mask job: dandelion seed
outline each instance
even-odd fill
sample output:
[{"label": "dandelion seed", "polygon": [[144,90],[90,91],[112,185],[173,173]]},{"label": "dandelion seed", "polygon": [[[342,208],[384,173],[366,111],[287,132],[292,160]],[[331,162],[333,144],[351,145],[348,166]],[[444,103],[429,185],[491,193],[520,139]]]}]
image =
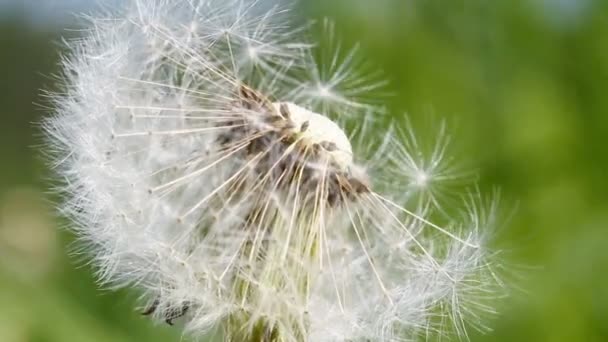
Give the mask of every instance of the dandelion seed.
[{"label": "dandelion seed", "polygon": [[[210,334],[218,327],[225,341],[403,341],[445,332],[447,318],[457,335],[466,336],[466,321],[475,326],[482,324],[480,313],[491,310],[486,302],[496,281],[491,268],[492,253],[486,250],[484,231],[492,218],[467,200],[449,211],[461,210],[467,215],[449,216],[442,225],[432,221],[439,213],[447,215],[437,183],[453,178],[445,164],[447,139],[442,138],[428,156],[409,130],[406,139],[397,130],[372,130],[375,105],[365,101],[383,82],[359,75],[354,50],[345,54],[337,51],[325,65],[313,57],[323,46],[300,40],[304,28],[290,28],[287,10],[252,0],[139,0],[106,17],[91,17],[88,35],[71,43],[71,53],[63,61],[65,93],[54,95],[56,114],[45,122],[52,163],[63,182],[60,189],[66,199],[61,208],[95,264],[101,284],[114,287],[137,287],[149,305],[142,312],[169,324],[183,321],[187,331],[195,335]],[[342,127],[354,127],[348,135]]]}]

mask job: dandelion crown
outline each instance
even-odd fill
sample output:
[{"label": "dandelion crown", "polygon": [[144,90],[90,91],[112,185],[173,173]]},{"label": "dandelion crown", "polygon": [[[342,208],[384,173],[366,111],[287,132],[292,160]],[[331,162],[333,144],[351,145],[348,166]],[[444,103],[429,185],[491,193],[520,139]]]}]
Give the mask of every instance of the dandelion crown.
[{"label": "dandelion crown", "polygon": [[[344,51],[334,38],[331,24],[323,21],[325,42],[303,40],[309,27],[291,27],[288,9],[253,0],[137,0],[104,15],[88,17],[89,28],[84,37],[69,42],[71,52],[63,59],[62,92],[52,95],[56,111],[44,124],[52,165],[61,181],[57,188],[64,198],[61,208],[81,242],[78,251],[90,256],[101,283],[112,288],[135,287],[141,291],[145,314],[170,324],[178,322],[193,336],[216,334],[226,341],[394,341],[423,339],[452,332],[466,338],[466,326],[483,327],[481,313],[488,312],[497,284],[493,253],[486,248],[486,232],[494,216],[495,205],[480,205],[476,194],[453,187],[458,176],[446,151],[448,135],[442,125],[431,149],[415,138],[411,128],[377,128],[374,118],[380,110],[372,95],[383,84],[357,60],[355,50]],[[336,52],[326,56],[323,49],[334,47]]]}]

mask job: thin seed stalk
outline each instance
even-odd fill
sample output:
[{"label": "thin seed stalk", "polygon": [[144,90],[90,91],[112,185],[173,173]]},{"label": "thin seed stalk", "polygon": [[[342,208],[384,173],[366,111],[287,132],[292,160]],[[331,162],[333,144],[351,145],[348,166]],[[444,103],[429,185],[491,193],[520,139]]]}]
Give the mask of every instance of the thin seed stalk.
[{"label": "thin seed stalk", "polygon": [[[295,298],[285,298],[278,308],[261,308],[267,310],[280,310],[286,313],[293,312],[288,305],[298,303],[298,307],[307,306],[314,266],[318,264],[318,232],[310,232],[311,224],[311,213],[304,209],[298,213],[294,223],[287,222],[277,209],[256,209],[248,222],[256,222],[253,227],[259,231],[252,231],[250,239],[241,250],[239,270],[234,283],[234,292],[243,307],[228,318],[224,326],[224,333],[228,341],[237,342],[263,342],[306,341],[308,325],[301,313],[296,317],[286,317],[280,322],[269,322],[265,316],[252,311],[258,309],[257,304],[264,302],[263,296],[273,296],[282,293],[292,293]],[[291,325],[290,336],[284,336],[278,323]],[[274,211],[270,215],[267,211]],[[289,239],[289,245],[285,245]]]}]

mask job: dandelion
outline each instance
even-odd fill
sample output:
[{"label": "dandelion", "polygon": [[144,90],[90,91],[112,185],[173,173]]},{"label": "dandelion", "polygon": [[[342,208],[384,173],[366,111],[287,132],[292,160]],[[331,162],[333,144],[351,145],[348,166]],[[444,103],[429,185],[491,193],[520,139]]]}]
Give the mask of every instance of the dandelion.
[{"label": "dandelion", "polygon": [[487,228],[492,225],[496,205],[480,206],[477,196],[464,194],[457,203],[442,204],[443,182],[452,182],[445,126],[439,130],[436,148],[422,149],[411,129],[379,129],[375,119],[382,110],[372,96],[382,84],[375,75],[360,72],[355,52],[340,48],[329,58],[315,58],[324,46],[304,40],[308,26],[293,28],[288,9],[247,0],[138,0],[104,16],[89,17],[90,27],[84,37],[69,43],[72,51],[63,61],[63,93],[51,95],[57,111],[44,124],[53,166],[62,181],[58,188],[65,198],[61,209],[81,241],[81,251],[91,257],[101,283],[111,288],[138,287],[146,304],[143,313],[170,324],[182,321],[187,332],[197,336],[219,332],[226,341],[397,341],[454,333],[466,338],[466,326],[482,326],[482,314],[493,309],[488,305],[497,281],[491,262],[494,254],[485,248]]}]

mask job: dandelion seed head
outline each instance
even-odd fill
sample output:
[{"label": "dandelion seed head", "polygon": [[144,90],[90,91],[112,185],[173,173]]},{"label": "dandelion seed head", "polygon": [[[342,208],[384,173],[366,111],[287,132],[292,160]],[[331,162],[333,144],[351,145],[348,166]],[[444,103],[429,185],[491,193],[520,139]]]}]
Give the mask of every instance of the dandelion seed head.
[{"label": "dandelion seed head", "polygon": [[496,282],[492,268],[492,252],[486,249],[485,231],[492,226],[491,211],[473,200],[443,201],[447,198],[461,198],[465,190],[456,190],[456,197],[442,196],[453,187],[441,186],[456,178],[447,149],[446,127],[441,126],[434,149],[424,149],[409,125],[404,129],[371,128],[379,111],[369,96],[384,83],[357,63],[356,49],[342,50],[328,21],[322,24],[335,51],[317,59],[319,44],[304,39],[307,27],[293,27],[286,8],[248,0],[137,0],[115,12],[88,18],[91,27],[85,36],[69,43],[71,52],[63,58],[63,92],[52,96],[56,113],[44,123],[51,163],[61,181],[56,189],[65,197],[60,209],[79,238],[79,252],[90,256],[101,284],[112,288],[135,287],[141,292],[146,314],[167,323],[183,319],[186,331],[198,336],[219,329],[227,341],[373,341],[412,340],[422,336],[445,333],[447,320],[459,336],[466,336],[466,325],[482,326],[482,312],[493,311],[486,303]]}]

